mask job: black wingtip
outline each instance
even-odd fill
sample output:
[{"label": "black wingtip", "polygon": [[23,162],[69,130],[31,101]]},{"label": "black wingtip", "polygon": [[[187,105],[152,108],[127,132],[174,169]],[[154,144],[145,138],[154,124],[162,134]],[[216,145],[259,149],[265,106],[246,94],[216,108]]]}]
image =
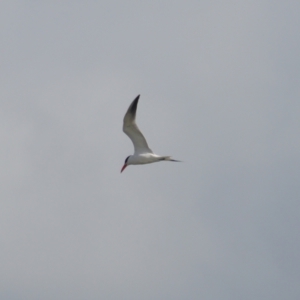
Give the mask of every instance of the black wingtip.
[{"label": "black wingtip", "polygon": [[139,100],[140,95],[138,95],[133,101],[130,107],[130,111],[132,115],[135,115],[137,109],[137,105]]}]

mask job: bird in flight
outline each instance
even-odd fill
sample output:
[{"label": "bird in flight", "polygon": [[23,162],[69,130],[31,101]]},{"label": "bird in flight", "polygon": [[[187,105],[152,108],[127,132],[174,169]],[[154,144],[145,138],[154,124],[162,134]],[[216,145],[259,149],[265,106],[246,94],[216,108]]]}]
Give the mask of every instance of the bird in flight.
[{"label": "bird in flight", "polygon": [[131,140],[134,146],[134,154],[127,157],[121,170],[121,172],[129,165],[147,164],[162,161],[168,161],[179,162],[178,160],[174,160],[169,156],[160,156],[154,153],[148,146],[147,142],[145,138],[139,129],[135,121],[137,107],[140,95],[138,95],[133,101],[129,107],[124,117],[123,124],[123,131]]}]

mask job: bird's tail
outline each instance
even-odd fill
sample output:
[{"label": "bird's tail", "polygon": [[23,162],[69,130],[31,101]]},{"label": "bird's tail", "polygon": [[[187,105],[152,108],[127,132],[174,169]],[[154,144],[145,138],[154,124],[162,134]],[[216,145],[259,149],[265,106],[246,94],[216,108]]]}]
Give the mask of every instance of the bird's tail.
[{"label": "bird's tail", "polygon": [[182,162],[180,160],[176,160],[171,158],[171,156],[164,156],[160,159],[162,160],[169,161],[178,162]]}]

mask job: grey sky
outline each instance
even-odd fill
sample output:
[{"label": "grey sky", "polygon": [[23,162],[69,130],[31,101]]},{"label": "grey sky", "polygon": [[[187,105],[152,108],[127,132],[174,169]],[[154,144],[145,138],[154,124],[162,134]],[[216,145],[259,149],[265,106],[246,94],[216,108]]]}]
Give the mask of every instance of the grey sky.
[{"label": "grey sky", "polygon": [[[63,299],[149,299],[296,300],[300,299],[299,177],[300,129],[300,2],[292,1],[7,1],[0,2],[1,63],[0,132],[0,204],[0,298],[12,300]],[[125,158],[134,151],[130,140],[121,132],[123,116],[131,101],[141,93],[137,121],[154,152],[183,160],[182,164],[164,163],[129,167],[120,175],[120,170]]]}]

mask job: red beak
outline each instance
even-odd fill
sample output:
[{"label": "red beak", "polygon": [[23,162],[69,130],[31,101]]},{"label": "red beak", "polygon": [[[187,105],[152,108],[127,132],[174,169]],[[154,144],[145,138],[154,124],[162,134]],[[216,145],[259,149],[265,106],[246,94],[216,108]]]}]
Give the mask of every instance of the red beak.
[{"label": "red beak", "polygon": [[127,167],[127,164],[124,164],[121,170],[121,174],[126,167]]}]

